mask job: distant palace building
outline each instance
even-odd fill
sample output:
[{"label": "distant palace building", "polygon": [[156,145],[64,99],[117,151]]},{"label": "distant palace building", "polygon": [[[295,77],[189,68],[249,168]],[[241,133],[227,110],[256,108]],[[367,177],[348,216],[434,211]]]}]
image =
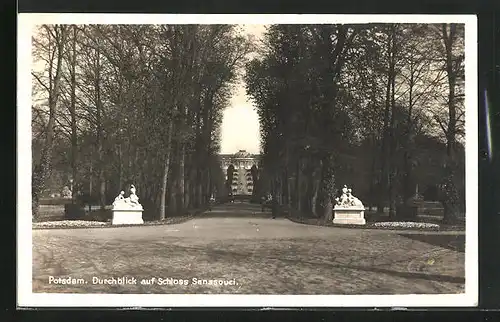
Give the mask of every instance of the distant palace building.
[{"label": "distant palace building", "polygon": [[228,175],[231,175],[227,170],[232,166],[233,170],[232,174],[232,178],[230,185],[231,190],[234,195],[252,195],[254,187],[254,182],[251,169],[255,166],[258,170],[260,166],[260,154],[251,154],[244,150],[240,150],[234,154],[220,154],[221,162],[221,166],[226,176],[226,182],[228,179]]}]

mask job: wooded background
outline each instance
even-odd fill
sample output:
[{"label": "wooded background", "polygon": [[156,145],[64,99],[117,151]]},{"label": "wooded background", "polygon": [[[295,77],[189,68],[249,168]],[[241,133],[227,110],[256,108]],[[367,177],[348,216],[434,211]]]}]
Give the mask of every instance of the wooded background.
[{"label": "wooded background", "polygon": [[446,222],[464,212],[465,199],[464,98],[464,24],[357,24],[353,25],[270,25],[261,43],[242,33],[237,25],[39,25],[33,37],[33,104],[32,108],[33,150],[33,216],[37,216],[40,198],[74,180],[74,191],[93,196],[102,207],[110,203],[127,181],[134,181],[141,201],[151,218],[158,219],[206,204],[214,188],[221,198],[228,193],[218,157],[223,109],[227,108],[238,80],[242,77],[260,118],[263,167],[253,189],[256,196],[270,192],[286,207],[307,215],[331,219],[334,198],[345,183],[366,204],[389,209],[390,216],[396,216],[396,207],[415,194],[416,186],[426,199],[442,201]]},{"label": "wooded background", "polygon": [[264,169],[269,180],[268,188],[290,208],[316,216],[324,216],[327,223],[332,219],[332,202],[344,183],[353,189],[353,193],[367,204],[378,206],[379,211],[388,206],[390,216],[396,216],[396,206],[414,195],[418,184],[419,190],[428,200],[439,200],[444,204],[444,221],[452,221],[465,207],[464,178],[465,174],[464,125],[464,24],[357,24],[353,25],[275,25],[270,27],[261,50],[261,57],[250,62],[247,66],[246,81],[247,91],[256,104],[260,118]]}]

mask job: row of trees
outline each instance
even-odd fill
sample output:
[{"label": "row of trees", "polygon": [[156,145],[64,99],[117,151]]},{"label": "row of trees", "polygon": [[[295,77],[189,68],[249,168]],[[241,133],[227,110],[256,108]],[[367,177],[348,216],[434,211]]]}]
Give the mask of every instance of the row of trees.
[{"label": "row of trees", "polygon": [[463,144],[464,124],[464,26],[455,24],[368,24],[364,25],[273,25],[268,28],[260,56],[247,64],[245,77],[247,89],[257,108],[260,119],[264,170],[263,177],[268,189],[289,208],[331,220],[334,197],[344,184],[349,184],[365,203],[375,204],[380,211],[388,206],[390,215],[396,216],[397,205],[414,195],[417,183],[437,187],[444,207],[445,220],[452,220],[464,206],[464,148]]},{"label": "row of trees", "polygon": [[164,219],[167,211],[177,213],[191,207],[201,207],[215,188],[223,194],[224,177],[218,161],[222,112],[228,105],[232,88],[237,80],[248,53],[252,51],[252,41],[241,34],[237,27],[229,25],[40,25],[33,37],[33,87],[34,103],[32,107],[33,149],[33,215],[37,216],[40,197],[58,172],[71,174],[77,190],[97,197],[102,208],[110,202],[128,180],[135,183],[144,208]]}]

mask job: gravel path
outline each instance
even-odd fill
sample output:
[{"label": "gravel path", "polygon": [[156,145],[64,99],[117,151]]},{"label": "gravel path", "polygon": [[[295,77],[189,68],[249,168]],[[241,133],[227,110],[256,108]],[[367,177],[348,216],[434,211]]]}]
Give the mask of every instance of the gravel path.
[{"label": "gravel path", "polygon": [[[33,292],[90,293],[220,293],[243,294],[391,294],[462,293],[464,285],[464,232],[428,232],[367,229],[349,229],[298,224],[285,219],[270,219],[268,214],[261,213],[256,205],[234,204],[219,207],[187,222],[172,225],[108,228],[33,230]],[[105,281],[116,281],[124,277],[130,284],[104,284]],[[61,284],[68,276],[73,284]]]}]

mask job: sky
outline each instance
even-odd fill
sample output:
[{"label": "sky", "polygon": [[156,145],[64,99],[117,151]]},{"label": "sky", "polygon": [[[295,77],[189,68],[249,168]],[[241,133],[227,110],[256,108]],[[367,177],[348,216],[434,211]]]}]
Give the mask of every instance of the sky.
[{"label": "sky", "polygon": [[[221,135],[221,154],[232,154],[238,152],[238,150],[245,150],[250,153],[257,154],[260,152],[260,136],[258,116],[256,111],[249,97],[246,95],[244,82],[240,81],[236,88],[229,107],[224,112]],[[265,31],[265,25],[241,25],[245,33],[253,35],[259,40]]]}]

